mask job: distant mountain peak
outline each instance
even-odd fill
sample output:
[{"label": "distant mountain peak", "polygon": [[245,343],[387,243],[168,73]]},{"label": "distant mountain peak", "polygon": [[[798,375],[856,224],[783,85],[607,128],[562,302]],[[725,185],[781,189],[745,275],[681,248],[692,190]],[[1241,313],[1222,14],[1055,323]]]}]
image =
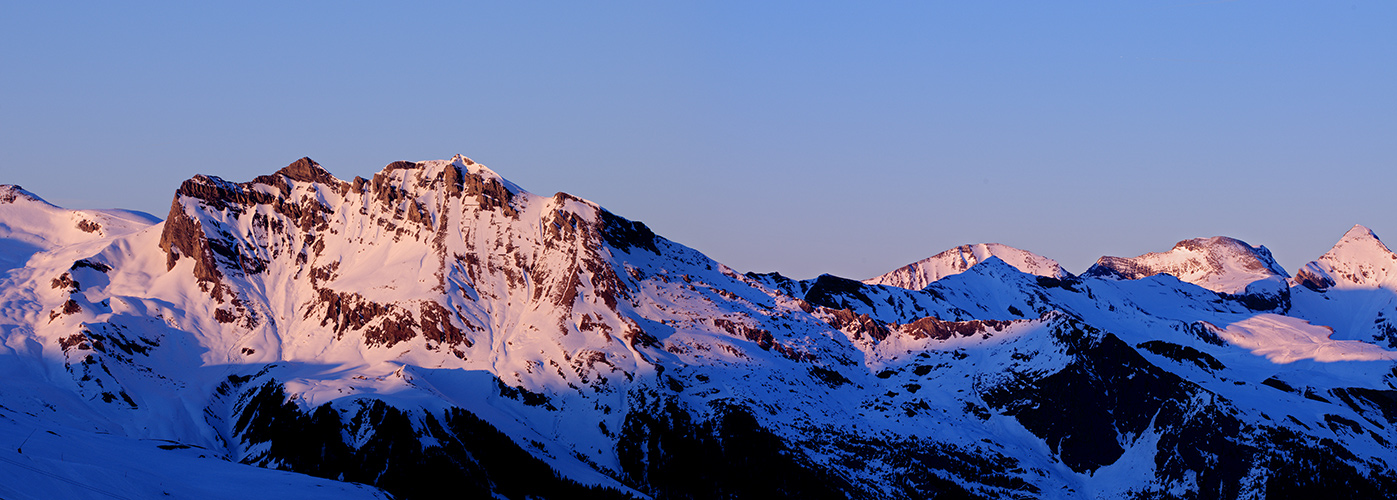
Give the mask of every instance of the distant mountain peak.
[{"label": "distant mountain peak", "polygon": [[998,243],[980,243],[982,244],[963,245],[950,249],[882,275],[863,281],[868,284],[886,285],[915,290],[919,290],[942,278],[964,272],[977,264],[992,258],[997,258],[1008,265],[1026,273],[1055,278],[1062,278],[1070,275],[1054,260],[1034,254],[1030,252]]},{"label": "distant mountain peak", "polygon": [[38,196],[22,188],[21,186],[13,184],[0,184],[0,203],[7,204],[11,204],[21,200],[24,201],[34,202],[49,206],[54,206]]},{"label": "distant mountain peak", "polygon": [[1355,225],[1340,238],[1331,249],[1318,259],[1305,265],[1295,278],[1295,282],[1313,289],[1321,290],[1335,285],[1363,287],[1397,287],[1397,255],[1392,252],[1371,229],[1361,225]]},{"label": "distant mountain peak", "polygon": [[1332,253],[1343,248],[1355,246],[1366,247],[1377,249],[1390,253],[1391,251],[1372,230],[1362,225],[1355,225],[1343,235],[1330,251]]},{"label": "distant mountain peak", "polygon": [[339,181],[335,177],[323,168],[315,161],[308,157],[303,157],[276,172],[293,180],[305,182],[317,182],[326,183]]},{"label": "distant mountain peak", "polygon": [[1279,277],[1290,277],[1264,246],[1252,246],[1238,239],[1220,236],[1184,240],[1177,243],[1167,252],[1150,253],[1130,258],[1106,256],[1099,259],[1083,276],[1088,277],[1113,277],[1123,279],[1137,279],[1160,274],[1167,274],[1217,292],[1228,293],[1243,293],[1252,282]]}]

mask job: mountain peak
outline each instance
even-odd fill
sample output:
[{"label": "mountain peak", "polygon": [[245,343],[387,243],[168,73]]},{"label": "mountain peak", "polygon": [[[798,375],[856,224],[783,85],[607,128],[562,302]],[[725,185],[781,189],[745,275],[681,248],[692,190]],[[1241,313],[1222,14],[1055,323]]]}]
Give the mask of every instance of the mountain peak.
[{"label": "mountain peak", "polygon": [[53,206],[38,196],[22,188],[21,186],[13,184],[0,184],[0,203],[7,204],[12,204],[20,200],[39,203],[44,205]]},{"label": "mountain peak", "polygon": [[1355,224],[1346,234],[1346,236],[1351,235],[1358,233],[1363,233],[1371,237],[1376,239],[1377,237],[1373,231],[1365,226],[1359,224]]},{"label": "mountain peak", "polygon": [[[1026,274],[1034,274],[1025,272],[996,255],[990,255],[969,268],[963,274],[968,276],[973,275],[985,276],[1001,280],[1008,276],[1012,276]],[[1067,277],[1065,272],[1061,275],[1049,275],[1049,277],[1060,278]]]},{"label": "mountain peak", "polygon": [[1360,225],[1355,225],[1342,236],[1329,251],[1324,254],[1319,260],[1334,263],[1341,262],[1370,261],[1374,259],[1386,260],[1392,257],[1393,253],[1370,228]]},{"label": "mountain peak", "polygon": [[338,181],[335,177],[323,168],[315,161],[308,157],[302,157],[276,172],[295,181],[328,183]]},{"label": "mountain peak", "polygon": [[1381,241],[1379,237],[1370,229],[1362,225],[1355,225],[1343,235],[1333,248],[1336,249],[1347,246],[1353,245],[1378,246],[1384,250],[1391,251]]},{"label": "mountain peak", "polygon": [[915,290],[919,290],[942,278],[964,272],[979,263],[996,257],[1008,265],[1026,273],[1049,277],[1062,278],[1069,275],[1056,261],[1020,249],[997,243],[981,243],[983,244],[963,245],[942,252],[930,257],[876,277],[864,280],[866,284],[886,285]]},{"label": "mountain peak", "polygon": [[1302,272],[1297,274],[1296,281],[1314,289],[1322,289],[1341,284],[1363,287],[1380,286],[1397,286],[1397,256],[1379,238],[1373,231],[1363,225],[1355,225],[1327,252],[1317,260],[1307,264]]},{"label": "mountain peak", "polygon": [[1090,277],[1115,277],[1125,279],[1137,279],[1160,274],[1168,274],[1216,292],[1240,294],[1254,281],[1289,276],[1264,246],[1252,246],[1235,238],[1216,236],[1179,241],[1167,252],[1149,253],[1131,258],[1106,256],[1099,259],[1083,276]]}]

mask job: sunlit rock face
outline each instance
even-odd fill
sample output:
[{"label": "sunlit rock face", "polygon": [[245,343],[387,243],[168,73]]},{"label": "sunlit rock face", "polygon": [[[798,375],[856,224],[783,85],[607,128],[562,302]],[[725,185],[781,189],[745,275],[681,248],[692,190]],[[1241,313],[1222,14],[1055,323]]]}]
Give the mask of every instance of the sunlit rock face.
[{"label": "sunlit rock face", "polygon": [[[1224,237],[1185,240],[1167,252],[1126,259],[1106,257],[1078,278],[1046,258],[998,244],[964,245],[864,282],[828,275],[810,280],[737,272],[588,201],[567,194],[535,195],[463,156],[447,160],[391,163],[370,178],[341,180],[308,157],[245,183],[198,175],[179,186],[165,221],[122,211],[64,211],[15,186],[0,186],[0,356],[0,433],[18,442],[37,428],[60,454],[37,467],[64,478],[87,466],[62,458],[78,452],[145,456],[145,475],[177,470],[189,449],[226,471],[229,492],[246,482],[287,495],[438,497],[572,498],[581,496],[874,498],[1287,497],[1335,490],[1377,498],[1397,492],[1397,362],[1395,257],[1369,230],[1356,226],[1328,253],[1290,278],[1265,248]],[[159,493],[137,483],[114,483],[120,495],[142,497]],[[204,491],[188,477],[168,476],[189,497]]]}]

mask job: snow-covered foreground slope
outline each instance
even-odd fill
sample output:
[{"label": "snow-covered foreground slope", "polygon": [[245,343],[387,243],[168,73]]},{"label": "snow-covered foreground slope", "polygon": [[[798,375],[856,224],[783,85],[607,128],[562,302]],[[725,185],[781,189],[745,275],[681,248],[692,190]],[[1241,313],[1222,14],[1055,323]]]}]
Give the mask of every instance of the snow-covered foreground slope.
[{"label": "snow-covered foreground slope", "polygon": [[82,427],[57,425],[47,417],[41,419],[22,412],[7,412],[0,420],[0,438],[7,446],[0,451],[0,497],[11,500],[69,498],[166,498],[234,499],[255,498],[278,499],[387,499],[386,493],[369,486],[313,477],[301,474],[263,469],[226,460],[216,451],[169,441],[132,438]]},{"label": "snow-covered foreground slope", "polygon": [[[581,198],[535,195],[459,155],[450,161],[394,162],[369,179],[339,180],[308,158],[244,184],[199,175],[180,186],[165,222],[59,210],[26,193],[0,204],[7,267],[0,279],[0,438],[15,441],[0,468],[24,484],[6,492],[20,497],[51,487],[101,495],[73,482],[89,471],[122,496],[141,497],[164,491],[199,496],[211,485],[255,480],[267,495],[306,496],[301,489],[336,485],[335,496],[377,492],[320,478],[372,485],[400,497],[794,497],[875,498],[1282,497],[1342,487],[1360,496],[1384,496],[1397,491],[1397,372],[1391,347],[1324,321],[1352,309],[1386,316],[1394,292],[1377,281],[1337,287],[1341,277],[1379,274],[1368,251],[1361,263],[1337,248],[1322,260],[1333,284],[1288,280],[1266,251],[1224,237],[1181,243],[1173,253],[1077,278],[1046,259],[1000,245],[967,246],[912,265],[888,285],[826,276],[802,282],[775,275],[741,274]],[[173,487],[115,478],[120,474],[189,480]],[[145,456],[141,465],[122,466],[109,456]],[[100,233],[81,230],[80,219],[102,224]],[[25,433],[45,434],[18,450]]]}]

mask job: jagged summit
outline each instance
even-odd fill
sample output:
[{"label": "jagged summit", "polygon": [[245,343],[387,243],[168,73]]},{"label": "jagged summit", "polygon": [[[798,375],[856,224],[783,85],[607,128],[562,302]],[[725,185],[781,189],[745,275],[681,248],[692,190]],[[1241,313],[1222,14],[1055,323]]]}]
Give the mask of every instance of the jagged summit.
[{"label": "jagged summit", "polygon": [[1060,278],[1071,276],[1056,261],[1020,249],[997,243],[983,243],[955,247],[930,257],[876,277],[864,280],[866,284],[887,285],[919,291],[934,282],[948,276],[960,273],[989,258],[996,257],[1023,272],[1047,277]]},{"label": "jagged summit", "polygon": [[1307,264],[1296,274],[1295,282],[1313,289],[1320,290],[1335,286],[1348,287],[1382,287],[1397,288],[1397,254],[1384,244],[1374,232],[1362,225],[1356,225],[1341,237],[1331,249],[1318,259]]},{"label": "jagged summit", "polygon": [[1253,246],[1234,238],[1217,236],[1209,238],[1198,238],[1180,241],[1168,252],[1150,253],[1131,258],[1105,256],[1084,273],[1082,277],[1106,277],[1120,279],[1137,279],[1158,274],[1168,274],[1216,292],[1236,294],[1245,292],[1249,284],[1262,280],[1277,281],[1290,277],[1264,246]]}]

